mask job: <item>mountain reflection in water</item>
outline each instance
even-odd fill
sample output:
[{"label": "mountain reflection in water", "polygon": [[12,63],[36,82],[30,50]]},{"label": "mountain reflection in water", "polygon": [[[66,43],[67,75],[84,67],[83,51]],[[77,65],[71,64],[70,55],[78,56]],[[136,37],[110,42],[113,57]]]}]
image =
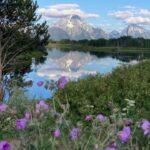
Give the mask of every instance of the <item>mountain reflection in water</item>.
[{"label": "mountain reflection in water", "polygon": [[33,85],[32,87],[28,87],[27,90],[28,95],[32,96],[32,97],[36,95],[37,98],[43,97],[44,98],[48,98],[51,96],[51,92],[43,88],[41,88],[37,87],[36,83],[40,80],[41,81],[49,80],[53,80],[57,81],[60,76],[65,76],[70,79],[72,80],[85,77],[86,76],[90,74],[97,74],[95,73],[105,74],[109,73],[115,68],[123,64],[132,64],[136,63],[140,60],[148,58],[150,58],[150,53],[115,53],[95,52],[84,52],[74,51],[66,52],[55,48],[51,50],[48,50],[48,54],[44,63],[36,65],[35,66],[35,61],[33,58],[32,70],[31,72],[26,74],[24,78],[26,79],[24,80],[33,80]]}]

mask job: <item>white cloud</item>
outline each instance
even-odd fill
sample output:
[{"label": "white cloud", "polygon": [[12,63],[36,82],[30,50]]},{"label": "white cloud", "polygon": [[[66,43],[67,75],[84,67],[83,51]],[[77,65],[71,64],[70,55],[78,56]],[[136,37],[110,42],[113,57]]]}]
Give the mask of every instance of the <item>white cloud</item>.
[{"label": "white cloud", "polygon": [[141,15],[145,16],[150,17],[150,10],[145,9],[141,9],[140,12]]},{"label": "white cloud", "polygon": [[55,71],[56,70],[45,70],[37,71],[37,75],[41,77],[43,77],[47,76],[49,79],[54,80],[58,80],[58,78],[61,78],[59,77],[64,76],[70,79],[78,79],[80,77],[87,75],[95,74],[98,72],[94,71],[85,70],[82,69],[75,72],[72,72],[59,70]]},{"label": "white cloud", "polygon": [[112,16],[113,16],[120,19],[125,19],[129,17],[132,17],[133,15],[134,14],[130,11],[126,10],[127,11],[120,11],[112,12],[107,15]]},{"label": "white cloud", "polygon": [[59,4],[57,5],[53,5],[48,7],[48,8],[53,9],[72,9],[73,7],[73,9],[81,7],[77,4]]},{"label": "white cloud", "polygon": [[116,17],[117,19],[121,19],[124,22],[128,24],[135,24],[146,25],[150,25],[150,11],[146,9],[137,9],[133,6],[128,5],[123,8],[125,8],[128,10],[121,11],[117,11],[109,13],[108,15]]},{"label": "white cloud", "polygon": [[93,13],[87,13],[80,9],[80,6],[77,4],[57,4],[59,5],[55,5],[49,6],[45,8],[40,8],[38,9],[38,13],[43,15],[44,17],[49,18],[61,18],[72,15],[78,15],[82,18],[96,18],[101,17],[97,14]]},{"label": "white cloud", "polygon": [[149,25],[150,23],[150,18],[147,18],[139,16],[140,17],[131,17],[126,19],[125,21],[130,24],[136,24]]},{"label": "white cloud", "polygon": [[136,7],[131,5],[127,5],[123,7],[126,9],[135,9]]}]

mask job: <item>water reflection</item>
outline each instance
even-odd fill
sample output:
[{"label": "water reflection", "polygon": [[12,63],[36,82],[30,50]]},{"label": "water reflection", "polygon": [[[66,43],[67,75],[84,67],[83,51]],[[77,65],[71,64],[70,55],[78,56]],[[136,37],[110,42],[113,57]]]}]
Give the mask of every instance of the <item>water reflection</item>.
[{"label": "water reflection", "polygon": [[128,63],[132,61],[136,61],[134,60],[139,61],[145,59],[149,59],[150,57],[150,52],[138,52],[134,51],[136,52],[128,51],[130,52],[89,52],[93,55],[95,55],[100,58],[108,57],[115,58],[121,61],[122,62]]},{"label": "water reflection", "polygon": [[47,89],[37,87],[36,83],[40,80],[42,81],[47,80],[57,80],[61,76],[65,76],[70,79],[77,79],[83,77],[87,76],[86,75],[99,73],[104,74],[109,73],[115,68],[123,64],[130,63],[134,64],[138,62],[138,60],[144,59],[146,57],[150,57],[150,54],[136,53],[103,53],[105,52],[97,53],[95,52],[91,53],[87,52],[87,53],[83,52],[73,51],[69,52],[61,51],[58,49],[51,49],[53,50],[49,50],[45,62],[38,65],[35,65],[35,61],[33,58],[33,62],[32,67],[34,67],[33,71],[29,73],[26,74],[24,78],[27,80],[33,80],[33,86],[27,88],[28,92],[28,95],[33,96],[31,97],[36,96],[36,98],[43,97],[43,98],[47,98],[51,96],[51,95],[50,91],[46,90]]},{"label": "water reflection", "polygon": [[61,76],[65,76],[72,79],[78,78],[85,75],[90,74],[95,74],[96,72],[94,69],[92,70],[85,69],[84,66],[91,63],[93,61],[99,59],[94,55],[89,54],[91,53],[76,52],[78,51],[72,52],[63,52],[57,49],[53,49],[53,50],[48,52],[47,59],[44,64],[40,64],[38,67],[37,71],[37,75],[43,77],[47,77],[52,80],[56,80]]}]

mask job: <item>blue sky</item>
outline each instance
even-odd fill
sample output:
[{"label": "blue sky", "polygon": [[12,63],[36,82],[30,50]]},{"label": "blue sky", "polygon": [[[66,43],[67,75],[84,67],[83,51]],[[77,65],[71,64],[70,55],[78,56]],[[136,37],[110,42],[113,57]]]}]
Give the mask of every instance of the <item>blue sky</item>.
[{"label": "blue sky", "polygon": [[59,19],[67,16],[73,14],[77,14],[87,22],[93,25],[94,26],[100,27],[107,31],[110,31],[115,29],[117,30],[121,30],[126,26],[129,24],[138,24],[143,26],[146,28],[150,28],[150,0],[37,0],[39,7],[38,13],[39,13],[43,15],[43,20],[47,20],[48,24],[50,25],[57,21]]}]

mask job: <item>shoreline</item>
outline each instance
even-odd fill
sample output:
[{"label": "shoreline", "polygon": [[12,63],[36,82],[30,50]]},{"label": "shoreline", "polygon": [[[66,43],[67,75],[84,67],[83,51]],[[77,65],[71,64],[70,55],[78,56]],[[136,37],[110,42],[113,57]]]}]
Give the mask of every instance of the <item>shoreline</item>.
[{"label": "shoreline", "polygon": [[50,48],[59,48],[65,51],[77,51],[75,50],[86,52],[112,52],[116,53],[117,52],[121,53],[128,52],[137,52],[142,53],[142,52],[146,53],[150,53],[150,48],[145,48],[129,47],[97,47],[91,46],[80,44],[72,44],[68,43],[70,44],[54,43],[47,43],[49,44],[45,47]]}]

